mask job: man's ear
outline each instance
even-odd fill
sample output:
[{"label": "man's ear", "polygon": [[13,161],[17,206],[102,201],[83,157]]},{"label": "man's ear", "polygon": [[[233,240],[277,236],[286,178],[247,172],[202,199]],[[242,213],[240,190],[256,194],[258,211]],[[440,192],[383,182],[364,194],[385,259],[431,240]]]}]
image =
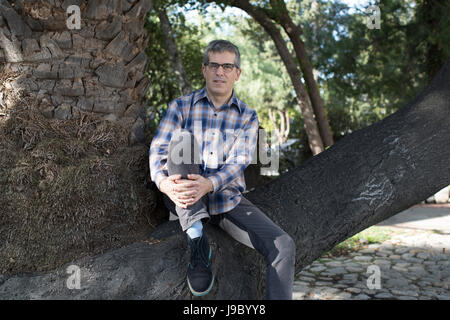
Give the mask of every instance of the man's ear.
[{"label": "man's ear", "polygon": [[241,72],[243,70],[239,69],[238,69],[237,72],[235,79],[235,81],[238,81],[239,78],[241,74]]}]

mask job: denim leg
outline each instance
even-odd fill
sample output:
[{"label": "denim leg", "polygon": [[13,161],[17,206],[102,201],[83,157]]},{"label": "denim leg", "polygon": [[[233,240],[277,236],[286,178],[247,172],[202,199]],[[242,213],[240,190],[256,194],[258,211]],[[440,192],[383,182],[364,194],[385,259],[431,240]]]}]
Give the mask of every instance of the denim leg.
[{"label": "denim leg", "polygon": [[266,281],[266,299],[288,300],[292,299],[293,286],[295,270],[295,244],[292,238],[269,218],[258,208],[242,195],[241,202],[233,209],[226,213],[212,217],[211,223],[216,224],[228,233],[236,240],[256,250],[263,255],[267,264]]},{"label": "denim leg", "polygon": [[[200,149],[194,136],[188,131],[179,131],[174,133],[169,144],[167,166],[169,175],[181,174],[181,179],[187,179],[187,174],[201,174],[200,168],[201,164]],[[184,232],[196,222],[196,221],[201,220],[206,223],[210,218],[207,205],[208,201],[208,196],[204,195],[199,201],[185,209],[175,205],[175,204],[167,195],[163,194],[163,201],[168,209],[179,217],[181,227]]]}]

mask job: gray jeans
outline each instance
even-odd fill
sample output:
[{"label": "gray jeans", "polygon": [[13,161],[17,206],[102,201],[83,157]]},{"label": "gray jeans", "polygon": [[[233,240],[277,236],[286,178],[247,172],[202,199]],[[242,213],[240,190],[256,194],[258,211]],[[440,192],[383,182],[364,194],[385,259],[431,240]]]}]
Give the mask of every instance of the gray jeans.
[{"label": "gray jeans", "polygon": [[[266,278],[266,299],[281,299],[288,300],[292,299],[292,295],[295,267],[295,244],[292,238],[278,226],[257,207],[243,196],[239,204],[231,210],[225,213],[210,216],[208,212],[208,199],[206,194],[201,200],[186,209],[176,206],[169,197],[163,194],[163,199],[168,210],[178,216],[183,231],[190,227],[194,222],[200,220],[211,223],[220,227],[236,240],[251,248],[256,249],[265,259],[267,267]],[[183,178],[187,179],[187,173],[193,173],[200,174],[200,168],[198,162],[193,162],[195,153],[191,151],[191,164],[174,164],[171,160],[175,158],[168,157],[168,175],[181,174]],[[189,131],[182,134],[190,135],[190,139],[172,140],[169,145],[169,155],[175,150],[188,150],[180,147],[182,143],[189,143],[192,150],[200,150],[193,147],[197,143]]]}]

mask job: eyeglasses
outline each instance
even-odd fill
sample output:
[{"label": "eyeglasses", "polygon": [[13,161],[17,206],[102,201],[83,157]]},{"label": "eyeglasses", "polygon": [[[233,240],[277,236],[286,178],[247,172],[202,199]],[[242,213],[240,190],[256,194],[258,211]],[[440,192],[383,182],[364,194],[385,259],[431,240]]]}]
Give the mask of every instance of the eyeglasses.
[{"label": "eyeglasses", "polygon": [[229,73],[233,70],[236,65],[231,63],[227,63],[221,64],[213,62],[210,62],[203,65],[208,66],[214,71],[217,71],[221,65],[225,73]]}]

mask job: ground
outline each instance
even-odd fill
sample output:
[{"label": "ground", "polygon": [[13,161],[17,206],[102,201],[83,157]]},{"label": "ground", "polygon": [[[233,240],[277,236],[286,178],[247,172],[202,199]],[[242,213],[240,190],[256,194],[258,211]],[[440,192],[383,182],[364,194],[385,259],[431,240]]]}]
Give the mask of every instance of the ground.
[{"label": "ground", "polygon": [[[368,228],[361,233],[341,244],[305,268],[296,276],[293,298],[297,300],[374,299],[443,300],[450,300],[450,204],[446,205],[434,206],[417,205],[375,226]],[[374,278],[378,271],[380,276],[378,285]]]}]

